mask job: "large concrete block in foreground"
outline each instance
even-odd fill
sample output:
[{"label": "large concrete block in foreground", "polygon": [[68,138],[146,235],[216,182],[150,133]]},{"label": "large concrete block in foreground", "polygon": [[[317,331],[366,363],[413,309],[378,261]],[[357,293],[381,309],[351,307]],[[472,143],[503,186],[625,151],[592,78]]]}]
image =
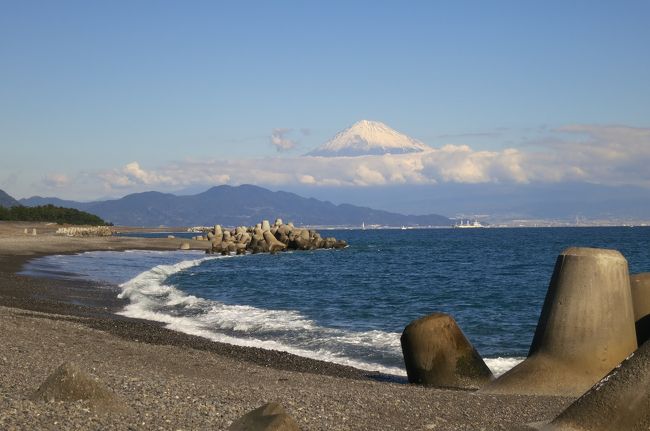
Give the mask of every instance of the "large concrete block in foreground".
[{"label": "large concrete block in foreground", "polygon": [[464,335],[452,317],[443,313],[434,313],[410,323],[405,329],[401,337],[402,349],[409,382],[429,386],[477,389],[484,385],[492,379],[492,373],[478,353]]},{"label": "large concrete block in foreground", "polygon": [[632,301],[627,261],[617,250],[572,247],[563,251],[558,257],[529,354],[527,359],[485,387],[484,392],[504,393],[578,396],[582,394],[637,348]]},{"label": "large concrete block in foreground", "polygon": [[632,355],[572,404],[547,426],[542,430],[555,431],[617,431],[622,430],[633,431],[650,430],[650,343],[645,343]]},{"label": "large concrete block in foreground", "polygon": [[632,295],[635,322],[638,344],[641,345],[650,338],[650,273],[635,274],[630,276],[630,283]]}]

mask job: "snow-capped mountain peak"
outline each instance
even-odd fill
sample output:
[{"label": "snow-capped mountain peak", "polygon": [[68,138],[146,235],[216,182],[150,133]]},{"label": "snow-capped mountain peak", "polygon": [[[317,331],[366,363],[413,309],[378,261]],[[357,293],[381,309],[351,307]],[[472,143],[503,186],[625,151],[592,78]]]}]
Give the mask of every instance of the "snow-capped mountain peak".
[{"label": "snow-capped mountain peak", "polygon": [[340,132],[329,141],[306,155],[311,156],[323,156],[327,157],[344,156],[380,155],[387,154],[400,154],[426,151],[432,149],[420,141],[399,132],[380,122],[365,120],[361,120],[350,127]]}]

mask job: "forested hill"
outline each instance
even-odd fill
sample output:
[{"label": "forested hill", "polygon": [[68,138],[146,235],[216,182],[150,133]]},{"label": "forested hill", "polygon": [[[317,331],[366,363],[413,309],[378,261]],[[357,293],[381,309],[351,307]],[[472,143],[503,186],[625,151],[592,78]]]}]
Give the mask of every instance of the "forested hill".
[{"label": "forested hill", "polygon": [[5,221],[22,221],[45,222],[52,222],[60,224],[89,225],[106,225],[106,222],[99,217],[89,213],[72,208],[65,208],[52,205],[46,205],[42,206],[31,207],[19,206],[13,206],[10,208],[0,207],[0,220]]}]

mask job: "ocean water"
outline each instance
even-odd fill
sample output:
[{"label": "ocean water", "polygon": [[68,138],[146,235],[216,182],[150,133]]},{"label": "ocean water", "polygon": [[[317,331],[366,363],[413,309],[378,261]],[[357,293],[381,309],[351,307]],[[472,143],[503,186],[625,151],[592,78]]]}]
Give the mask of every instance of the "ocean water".
[{"label": "ocean water", "polygon": [[631,273],[650,271],[650,228],[591,228],[370,230],[345,230],[321,232],[347,241],[351,246],[342,250],[323,250],[237,256],[208,256],[200,252],[108,251],[45,257],[30,262],[23,271],[33,275],[89,279],[120,286],[122,296],[130,302],[119,314],[162,322],[172,329],[228,343],[288,351],[303,356],[400,376],[405,375],[399,339],[402,330],[412,320],[437,311],[451,314],[494,372],[500,375],[527,356],[557,255],[567,246],[586,246],[618,249],[627,257]]}]

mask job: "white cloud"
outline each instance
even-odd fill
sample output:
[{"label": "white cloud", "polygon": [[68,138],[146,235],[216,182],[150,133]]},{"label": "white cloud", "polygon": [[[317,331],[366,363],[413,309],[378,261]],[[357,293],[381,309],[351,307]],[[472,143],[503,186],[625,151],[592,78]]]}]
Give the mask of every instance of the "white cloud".
[{"label": "white cloud", "polygon": [[371,169],[365,164],[360,164],[355,172],[354,183],[361,186],[380,185],[386,184],[386,180],[383,174],[377,170]]},{"label": "white cloud", "polygon": [[121,168],[102,173],[101,177],[109,190],[129,188],[133,191],[148,189],[163,189],[172,190],[195,185],[238,184],[249,183],[272,186],[303,184],[317,186],[371,186],[395,184],[479,183],[514,183],[580,181],[608,184],[650,185],[650,130],[618,126],[614,127],[571,125],[556,130],[544,140],[536,141],[534,147],[508,148],[496,151],[477,151],[466,145],[447,145],[424,152],[394,155],[347,157],[276,157],[236,160],[189,160],[173,163],[153,169],[145,169],[137,162],[130,163]]},{"label": "white cloud", "polygon": [[561,181],[574,180],[613,185],[629,185],[650,186],[650,169],[646,168],[650,165],[650,129],[619,126],[580,125],[568,125],[555,130],[559,135],[536,142],[535,145],[542,150],[526,154],[534,178],[543,181]]},{"label": "white cloud", "polygon": [[171,175],[147,171],[140,167],[139,162],[135,161],[125,165],[122,169],[106,172],[99,175],[110,188],[116,187],[121,188],[140,185],[153,186],[161,185],[174,186],[182,184],[180,179]]},{"label": "white cloud", "polygon": [[298,178],[298,179],[301,184],[314,185],[316,184],[316,180],[313,176],[309,175],[303,175]]},{"label": "white cloud", "polygon": [[46,175],[42,178],[42,184],[49,188],[60,188],[68,186],[71,182],[71,178],[66,175],[61,173],[54,173]]},{"label": "white cloud", "polygon": [[287,134],[291,133],[293,129],[285,128],[275,128],[272,132],[270,139],[271,144],[275,147],[278,152],[288,151],[296,147],[297,142],[287,137]]}]

